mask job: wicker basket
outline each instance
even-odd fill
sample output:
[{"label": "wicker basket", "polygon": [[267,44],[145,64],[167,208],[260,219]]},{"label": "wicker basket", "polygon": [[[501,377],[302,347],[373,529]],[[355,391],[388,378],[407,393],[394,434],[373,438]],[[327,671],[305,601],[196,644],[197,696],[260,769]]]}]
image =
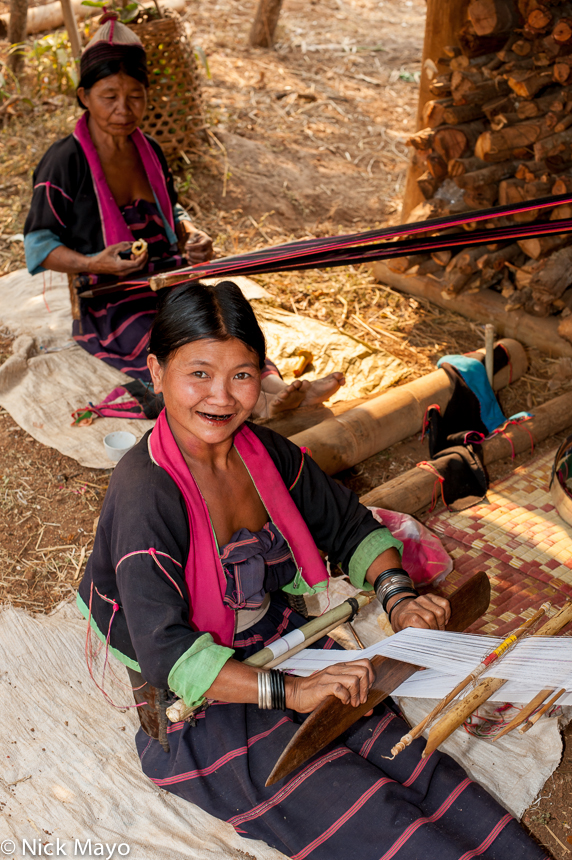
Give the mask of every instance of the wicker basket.
[{"label": "wicker basket", "polygon": [[129,26],[139,36],[146,51],[150,85],[148,93],[148,109],[140,128],[158,141],[167,157],[175,157],[190,149],[196,149],[200,140],[204,139],[204,124],[197,64],[179,15],[174,12],[166,12],[165,17],[152,19]]}]

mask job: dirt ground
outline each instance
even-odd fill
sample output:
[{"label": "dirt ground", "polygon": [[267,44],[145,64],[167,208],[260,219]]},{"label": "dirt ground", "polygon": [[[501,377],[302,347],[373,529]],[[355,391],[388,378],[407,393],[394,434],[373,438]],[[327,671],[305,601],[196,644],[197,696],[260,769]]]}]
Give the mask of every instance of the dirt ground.
[{"label": "dirt ground", "polygon": [[[181,200],[193,213],[197,224],[213,236],[218,256],[245,251],[298,238],[357,231],[398,222],[408,158],[405,138],[413,131],[426,4],[418,0],[285,0],[274,50],[250,49],[246,43],[255,3],[224,0],[209,3],[189,0],[185,15],[194,45],[200,46],[208,58],[211,78],[201,72],[208,141],[173,164]],[[90,471],[25,435],[6,412],[0,412],[0,600],[43,613],[74,593],[92,545],[94,529],[111,472]],[[399,357],[407,366],[409,380],[432,370],[439,356],[483,346],[483,328],[458,316],[374,283],[365,266],[344,269],[262,276],[258,279],[284,308],[330,323]],[[0,275],[25,264],[20,236],[30,201],[32,170],[49,144],[71,132],[80,112],[71,95],[61,94],[47,84],[39,92],[34,68],[28,63],[21,90],[26,97],[0,116]],[[563,762],[523,821],[557,860],[567,858],[572,794],[572,733],[567,733]],[[506,415],[535,407],[572,386],[572,362],[552,360],[531,349],[529,373],[499,396]],[[361,494],[411,467],[427,455],[418,438],[410,438],[337,477]],[[527,454],[495,464],[490,470],[491,479],[499,478],[532,456]],[[0,363],[11,353],[9,333],[0,338]],[[535,453],[556,446],[557,438],[545,442]],[[0,74],[8,45],[0,43]],[[8,9],[8,0],[0,0],[0,13]]]}]

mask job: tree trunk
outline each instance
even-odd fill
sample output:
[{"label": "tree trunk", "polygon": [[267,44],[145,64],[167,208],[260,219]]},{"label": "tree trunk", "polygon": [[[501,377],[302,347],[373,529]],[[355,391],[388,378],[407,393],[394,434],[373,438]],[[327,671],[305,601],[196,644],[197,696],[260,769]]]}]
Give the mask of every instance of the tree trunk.
[{"label": "tree trunk", "polygon": [[76,18],[74,12],[72,5],[71,0],[61,0],[62,13],[64,18],[64,22],[70,43],[74,59],[79,59],[81,52],[81,41]]},{"label": "tree trunk", "polygon": [[[421,128],[424,105],[431,97],[431,85],[433,81],[427,61],[444,56],[446,46],[459,46],[458,34],[466,18],[466,12],[470,0],[427,0],[427,7],[421,77],[419,91],[417,121],[417,129]],[[410,213],[422,201],[422,195],[417,185],[417,179],[424,170],[410,166],[407,178],[401,220],[406,222]],[[443,92],[433,92],[438,98],[450,95],[450,90]],[[446,67],[441,66],[440,73],[447,71]]]},{"label": "tree trunk", "polygon": [[282,0],[260,0],[252,27],[249,36],[249,42],[252,47],[264,47],[269,48],[273,46],[275,32],[282,4]]},{"label": "tree trunk", "polygon": [[[8,31],[8,40],[11,45],[15,45],[21,43],[25,40],[27,27],[27,20],[28,0],[11,0],[10,5],[10,17]],[[15,51],[9,55],[8,64],[14,73],[18,73],[22,67],[23,61],[23,57],[21,51]]]}]

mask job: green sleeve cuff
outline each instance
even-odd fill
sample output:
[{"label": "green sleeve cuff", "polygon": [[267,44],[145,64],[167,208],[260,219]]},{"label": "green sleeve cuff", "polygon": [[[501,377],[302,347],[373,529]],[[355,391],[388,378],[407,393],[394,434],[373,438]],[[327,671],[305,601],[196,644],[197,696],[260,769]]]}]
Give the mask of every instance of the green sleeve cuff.
[{"label": "green sleeve cuff", "polygon": [[185,703],[189,707],[199,706],[204,700],[204,694],[210,687],[215,680],[223,666],[235,654],[233,649],[215,644],[211,634],[205,633],[200,636],[190,648],[176,661],[169,674],[168,681],[170,689],[178,695]]},{"label": "green sleeve cuff", "polygon": [[373,589],[372,585],[365,580],[367,571],[375,559],[389,548],[396,548],[401,554],[403,550],[403,543],[395,538],[387,528],[381,528],[369,533],[358,546],[350,559],[348,573],[352,585],[361,590],[369,591]]}]

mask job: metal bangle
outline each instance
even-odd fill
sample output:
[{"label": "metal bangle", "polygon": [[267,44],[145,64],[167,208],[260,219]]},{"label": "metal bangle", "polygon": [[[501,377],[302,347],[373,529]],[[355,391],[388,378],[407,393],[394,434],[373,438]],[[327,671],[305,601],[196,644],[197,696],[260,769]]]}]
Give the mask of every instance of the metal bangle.
[{"label": "metal bangle", "polygon": [[410,577],[401,575],[397,576],[393,576],[386,579],[376,590],[376,595],[379,601],[383,604],[386,600],[389,593],[396,587],[406,587],[413,588],[414,586],[413,582]]},{"label": "metal bangle", "polygon": [[393,574],[405,575],[408,576],[408,573],[402,568],[389,568],[378,575],[374,583],[374,590],[376,591],[382,580]]},{"label": "metal bangle", "polygon": [[398,594],[404,594],[406,593],[416,597],[420,596],[417,590],[411,587],[399,587],[394,589],[389,593],[386,596],[382,605],[385,612],[387,612],[387,604],[390,599]]},{"label": "metal bangle", "polygon": [[382,597],[390,589],[396,585],[401,584],[409,584],[413,585],[411,578],[403,575],[396,575],[386,579],[380,584],[376,590],[376,595]]},{"label": "metal bangle", "polygon": [[270,681],[268,672],[262,671],[258,673],[258,707],[263,710],[271,709],[271,700]]},{"label": "metal bangle", "polygon": [[388,613],[388,620],[391,625],[391,617],[394,609],[401,603],[406,600],[415,599],[414,595],[406,595],[397,600],[392,606]]}]

